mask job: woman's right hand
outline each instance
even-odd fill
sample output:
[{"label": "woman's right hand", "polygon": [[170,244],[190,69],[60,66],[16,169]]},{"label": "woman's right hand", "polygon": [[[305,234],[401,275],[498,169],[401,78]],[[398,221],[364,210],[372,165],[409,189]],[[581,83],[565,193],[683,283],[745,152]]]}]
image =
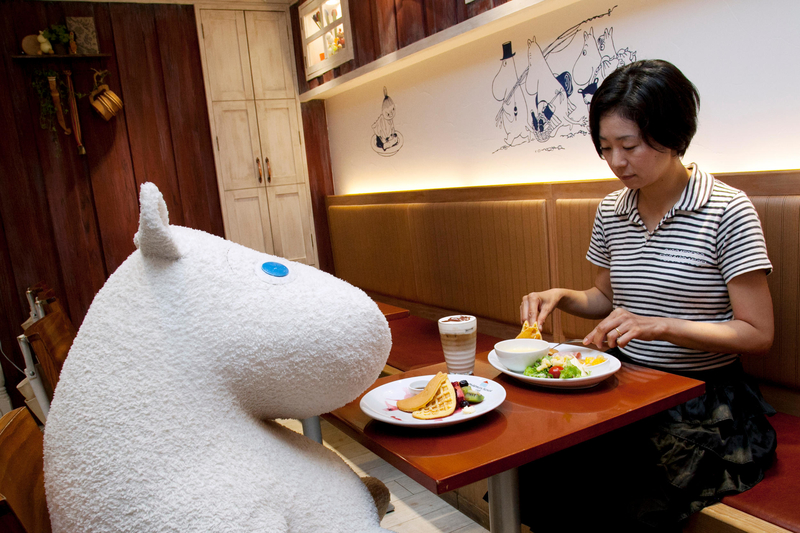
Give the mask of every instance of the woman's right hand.
[{"label": "woman's right hand", "polygon": [[533,292],[523,297],[520,309],[520,322],[523,323],[527,320],[531,326],[535,321],[541,327],[548,316],[557,306],[564,294],[562,289],[557,288],[541,292]]}]

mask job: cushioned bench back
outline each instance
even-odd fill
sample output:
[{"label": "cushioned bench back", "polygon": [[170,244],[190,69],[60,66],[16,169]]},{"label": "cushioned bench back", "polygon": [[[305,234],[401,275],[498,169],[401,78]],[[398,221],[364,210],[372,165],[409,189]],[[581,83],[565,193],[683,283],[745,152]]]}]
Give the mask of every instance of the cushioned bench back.
[{"label": "cushioned bench back", "polygon": [[[593,287],[597,268],[585,258],[589,246],[595,214],[601,198],[590,198],[588,199],[562,199],[555,202],[555,221],[556,249],[554,286],[580,290]],[[564,339],[584,338],[599,321],[579,318],[565,313],[559,313],[561,331]]]},{"label": "cushioned bench back", "polygon": [[522,295],[533,290],[544,290],[550,286],[550,277],[545,200],[511,200],[345,206],[330,206],[329,220],[336,275],[363,289],[433,306],[464,312],[510,324],[519,324],[519,303]]},{"label": "cushioned bench back", "polygon": [[[583,290],[594,285],[595,268],[585,258],[597,206],[604,195],[620,186],[615,180],[598,180],[592,182],[453,189],[343,197],[328,208],[336,275],[366,290],[437,308],[463,312],[517,326],[520,298],[528,292],[559,286]],[[769,355],[743,357],[744,366],[750,374],[793,391],[800,391],[800,195],[800,172],[780,171],[717,176],[723,181],[748,193],[761,218],[774,271],[768,279],[774,305],[776,324],[775,341]],[[555,313],[554,322],[544,328],[557,339],[583,338],[597,322]]]},{"label": "cushioned bench back", "polygon": [[743,363],[748,373],[757,377],[796,390],[800,392],[800,196],[760,196],[751,197],[760,217],[766,240],[769,256],[773,266],[773,272],[768,278],[775,314],[775,339],[771,351],[764,357],[751,356],[743,358]]}]

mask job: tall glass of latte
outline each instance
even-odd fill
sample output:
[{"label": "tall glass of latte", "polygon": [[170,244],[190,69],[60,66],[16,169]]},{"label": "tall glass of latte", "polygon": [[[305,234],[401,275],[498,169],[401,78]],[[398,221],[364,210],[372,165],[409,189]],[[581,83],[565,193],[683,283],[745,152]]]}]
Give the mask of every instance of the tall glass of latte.
[{"label": "tall glass of latte", "polygon": [[474,369],[476,353],[477,327],[477,321],[474,316],[466,315],[454,315],[439,319],[438,325],[448,373],[467,374],[472,374]]}]

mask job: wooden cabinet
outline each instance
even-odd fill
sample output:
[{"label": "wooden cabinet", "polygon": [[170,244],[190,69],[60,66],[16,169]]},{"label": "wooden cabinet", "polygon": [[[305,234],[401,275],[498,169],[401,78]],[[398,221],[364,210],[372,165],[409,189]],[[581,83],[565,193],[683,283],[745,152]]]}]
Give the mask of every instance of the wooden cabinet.
[{"label": "wooden cabinet", "polygon": [[306,166],[300,129],[298,96],[296,92],[287,11],[218,9],[197,8],[203,59],[218,177],[227,238],[257,250],[312,265],[317,265]]}]

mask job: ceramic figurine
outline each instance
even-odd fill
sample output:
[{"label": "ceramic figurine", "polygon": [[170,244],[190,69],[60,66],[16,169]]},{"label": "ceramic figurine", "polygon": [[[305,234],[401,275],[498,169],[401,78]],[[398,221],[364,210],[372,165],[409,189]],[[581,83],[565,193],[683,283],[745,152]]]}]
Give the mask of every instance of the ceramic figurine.
[{"label": "ceramic figurine", "polygon": [[41,54],[53,54],[54,52],[51,44],[48,39],[44,37],[43,33],[40,31],[37,37],[38,42],[39,40],[40,46]]}]

